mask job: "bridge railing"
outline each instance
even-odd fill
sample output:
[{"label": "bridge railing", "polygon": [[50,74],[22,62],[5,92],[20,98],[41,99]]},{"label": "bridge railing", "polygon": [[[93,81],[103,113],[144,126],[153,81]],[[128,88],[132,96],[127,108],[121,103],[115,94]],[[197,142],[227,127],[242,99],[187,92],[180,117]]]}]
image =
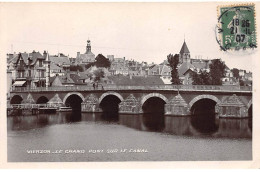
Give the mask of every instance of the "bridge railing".
[{"label": "bridge railing", "polygon": [[157,85],[141,86],[137,86],[117,85],[107,85],[101,86],[101,85],[94,89],[92,86],[81,85],[77,86],[71,86],[51,87],[46,88],[44,87],[31,88],[23,87],[17,87],[12,90],[12,92],[32,92],[53,91],[78,91],[99,90],[179,90],[184,91],[188,90],[193,91],[209,90],[230,91],[252,91],[252,87],[251,86],[223,85],[219,86],[213,85],[174,85],[167,84],[163,85]]}]

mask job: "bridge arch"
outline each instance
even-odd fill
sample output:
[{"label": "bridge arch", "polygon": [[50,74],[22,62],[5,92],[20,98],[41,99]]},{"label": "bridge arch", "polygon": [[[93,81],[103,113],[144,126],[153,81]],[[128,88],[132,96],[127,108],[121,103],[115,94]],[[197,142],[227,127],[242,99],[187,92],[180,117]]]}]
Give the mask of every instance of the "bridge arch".
[{"label": "bridge arch", "polygon": [[37,99],[36,104],[45,104],[50,100],[45,96],[41,96]]},{"label": "bridge arch", "polygon": [[10,100],[10,104],[21,104],[22,100],[23,100],[23,96],[21,95],[15,95],[11,97]]},{"label": "bridge arch", "polygon": [[100,96],[99,101],[100,104],[102,101],[106,96],[113,95],[120,99],[121,102],[124,100],[122,96],[118,93],[114,92],[108,92],[104,93]]},{"label": "bridge arch", "polygon": [[[151,122],[155,125],[157,124],[155,123],[157,120],[163,122],[164,118],[165,108],[165,104],[168,103],[168,99],[163,95],[159,93],[151,93],[142,97],[140,104],[141,103],[142,114],[147,114],[150,119],[152,114],[153,118],[155,121]],[[144,115],[144,121],[146,115]]]},{"label": "bridge arch", "polygon": [[68,97],[72,95],[76,95],[80,97],[82,99],[82,103],[84,101],[84,97],[81,93],[77,92],[69,92],[71,93],[67,93],[63,99],[63,103],[64,105]]},{"label": "bridge arch", "polygon": [[163,95],[159,93],[152,93],[148,94],[142,97],[141,102],[141,108],[145,102],[150,98],[155,97],[161,98],[163,100],[167,103],[168,103],[168,99]]},{"label": "bridge arch", "polygon": [[215,107],[216,109],[216,104],[220,104],[221,102],[216,96],[210,95],[199,95],[192,99],[189,104],[190,112],[192,116],[191,119],[191,126],[196,130],[201,133],[212,133],[212,134],[218,131],[219,125],[218,120],[216,120],[216,114]]},{"label": "bridge arch", "polygon": [[210,99],[214,101],[218,104],[222,103],[221,102],[218,98],[212,95],[201,95],[197,96],[190,101],[189,106],[191,109],[194,104],[195,103],[200,100],[203,99]]},{"label": "bridge arch", "polygon": [[119,113],[118,115],[119,109],[119,103],[123,101],[124,100],[122,96],[119,93],[113,92],[110,91],[102,94],[99,99],[99,107],[102,111],[101,119],[102,118],[106,120],[110,120],[117,121],[119,120]]}]

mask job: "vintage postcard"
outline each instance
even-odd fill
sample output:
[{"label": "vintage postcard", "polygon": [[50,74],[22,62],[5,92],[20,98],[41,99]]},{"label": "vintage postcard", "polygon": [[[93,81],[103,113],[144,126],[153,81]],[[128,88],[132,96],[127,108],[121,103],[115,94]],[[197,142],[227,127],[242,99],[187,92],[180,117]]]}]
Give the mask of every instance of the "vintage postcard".
[{"label": "vintage postcard", "polygon": [[110,3],[98,2],[35,2],[21,3],[0,2],[1,87],[0,144],[0,168],[7,168],[60,168],[62,163],[63,168],[92,168],[131,167],[136,168],[144,167],[155,168],[159,167],[202,168],[260,168],[259,119],[259,73],[260,65],[259,40],[260,2],[233,2],[137,2],[133,3],[127,2]]}]

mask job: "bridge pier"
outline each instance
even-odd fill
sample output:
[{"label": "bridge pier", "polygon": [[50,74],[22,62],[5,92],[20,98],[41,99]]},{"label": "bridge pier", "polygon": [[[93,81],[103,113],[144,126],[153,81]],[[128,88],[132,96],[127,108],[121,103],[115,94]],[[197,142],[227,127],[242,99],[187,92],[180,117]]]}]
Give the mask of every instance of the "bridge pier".
[{"label": "bridge pier", "polygon": [[249,117],[248,110],[248,109],[245,104],[241,101],[239,97],[234,94],[233,95],[227,98],[222,102],[221,103],[216,105],[216,112],[217,112],[219,117],[222,118],[245,118]]},{"label": "bridge pier", "polygon": [[190,111],[188,105],[181,95],[179,94],[173,98],[166,104],[165,105],[165,115],[180,116],[185,116],[190,115]]},{"label": "bridge pier", "polygon": [[142,113],[142,109],[140,101],[141,100],[137,100],[133,95],[134,94],[130,94],[128,97],[119,104],[119,113],[126,113],[137,114]]},{"label": "bridge pier", "polygon": [[101,108],[100,110],[99,105],[98,98],[93,94],[88,95],[90,96],[85,97],[84,101],[81,104],[81,111],[84,112],[101,112]]}]

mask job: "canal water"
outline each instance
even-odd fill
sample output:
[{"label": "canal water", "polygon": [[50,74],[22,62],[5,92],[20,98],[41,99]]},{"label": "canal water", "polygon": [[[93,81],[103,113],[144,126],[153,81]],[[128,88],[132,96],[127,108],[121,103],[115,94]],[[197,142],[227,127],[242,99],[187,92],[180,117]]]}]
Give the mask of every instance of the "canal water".
[{"label": "canal water", "polygon": [[125,114],[115,115],[107,115],[99,113],[88,113],[61,112],[54,114],[45,114],[30,116],[10,116],[7,118],[8,136],[8,162],[78,162],[101,161],[206,161],[237,160],[252,160],[252,119],[220,119],[213,117],[176,117],[152,114],[134,115]]}]

